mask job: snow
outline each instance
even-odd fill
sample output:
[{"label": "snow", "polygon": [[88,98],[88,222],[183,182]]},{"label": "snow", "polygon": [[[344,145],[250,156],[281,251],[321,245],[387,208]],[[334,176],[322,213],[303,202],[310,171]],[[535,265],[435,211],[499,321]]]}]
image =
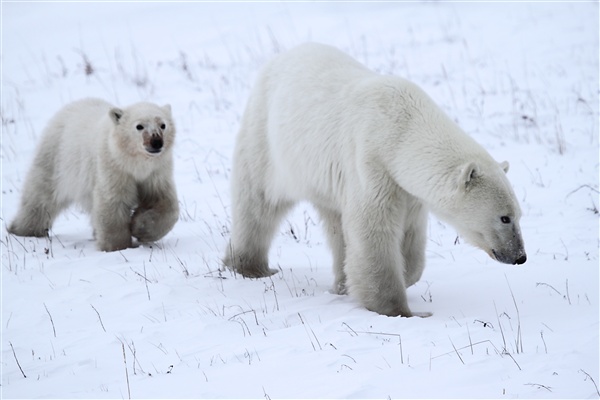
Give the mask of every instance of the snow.
[{"label": "snow", "polygon": [[[2,234],[1,396],[14,398],[599,398],[598,156],[598,3],[29,3],[2,3]],[[423,87],[438,104],[497,159],[512,164],[508,174],[523,208],[522,227],[529,260],[522,266],[502,265],[456,238],[455,229],[430,217],[426,270],[421,281],[407,291],[412,310],[434,312],[430,318],[388,318],[365,310],[353,297],[330,294],[333,277],[330,255],[317,216],[309,204],[301,204],[286,218],[273,244],[269,262],[281,271],[270,279],[248,280],[220,268],[230,224],[229,180],[232,151],[243,108],[259,67],[276,54],[308,40],[335,45],[378,72],[407,77]],[[72,208],[57,220],[48,239],[22,238],[6,234],[5,227],[17,211],[22,184],[43,126],[63,104],[91,95],[123,106],[141,100],[171,104],[178,129],[174,163],[182,216],[173,231],[156,244],[107,254],[96,250],[88,217]]]}]

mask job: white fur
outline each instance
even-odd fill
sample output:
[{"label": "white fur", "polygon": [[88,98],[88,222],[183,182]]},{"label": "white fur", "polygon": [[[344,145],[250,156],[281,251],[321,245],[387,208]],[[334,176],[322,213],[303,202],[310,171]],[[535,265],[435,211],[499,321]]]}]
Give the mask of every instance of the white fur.
[{"label": "white fur", "polygon": [[[250,96],[236,144],[232,177],[232,222],[231,241],[223,262],[245,276],[262,277],[277,272],[268,268],[267,254],[275,230],[290,207],[300,200],[310,200],[321,214],[333,253],[336,293],[352,293],[369,309],[382,314],[411,316],[404,289],[420,279],[424,266],[426,237],[427,208],[449,222],[470,241],[503,262],[524,262],[525,254],[518,223],[521,212],[504,171],[509,165],[496,163],[485,150],[456,126],[419,87],[403,79],[375,74],[338,50],[325,45],[305,44],[279,56],[264,67]],[[501,223],[502,215],[511,218],[508,223]]]},{"label": "white fur", "polygon": [[132,235],[142,242],[158,240],[171,230],[178,218],[178,204],[173,179],[172,147],[175,136],[175,127],[172,119],[170,106],[159,107],[150,103],[138,103],[121,110],[100,99],[86,99],[69,104],[57,113],[49,123],[38,146],[35,158],[24,185],[20,210],[8,229],[12,233],[23,236],[46,236],[57,214],[74,202],[91,215],[98,246],[100,250],[113,251],[132,246]]}]

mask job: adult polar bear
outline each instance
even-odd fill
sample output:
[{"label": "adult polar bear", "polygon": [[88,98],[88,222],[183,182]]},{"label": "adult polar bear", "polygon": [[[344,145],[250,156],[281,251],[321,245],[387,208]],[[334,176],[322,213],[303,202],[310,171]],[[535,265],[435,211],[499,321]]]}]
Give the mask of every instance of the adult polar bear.
[{"label": "adult polar bear", "polygon": [[359,299],[367,309],[390,316],[413,316],[407,301],[406,288],[420,279],[424,266],[428,209],[455,227],[462,236],[501,263],[524,264],[526,256],[519,226],[520,208],[505,174],[509,163],[496,163],[485,150],[456,126],[419,87],[403,79],[375,74],[336,48],[309,42],[278,56],[263,68],[249,99],[235,147],[232,177],[232,232],[223,263],[246,277],[265,277],[277,272],[268,267],[268,251],[275,231],[285,213],[298,201],[307,200],[313,203],[323,220],[333,255],[336,294],[348,292]]}]

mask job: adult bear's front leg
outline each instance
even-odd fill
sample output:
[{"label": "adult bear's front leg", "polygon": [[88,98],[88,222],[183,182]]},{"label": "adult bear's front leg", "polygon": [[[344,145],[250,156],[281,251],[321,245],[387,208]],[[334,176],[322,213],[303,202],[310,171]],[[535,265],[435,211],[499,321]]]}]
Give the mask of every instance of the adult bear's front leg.
[{"label": "adult bear's front leg", "polygon": [[426,233],[427,223],[427,210],[419,201],[411,197],[406,200],[411,205],[408,209],[406,216],[407,221],[404,225],[404,232],[402,236],[401,251],[405,261],[404,272],[406,287],[409,287],[418,282],[422,275],[425,267],[425,253],[427,237]]},{"label": "adult bear's front leg", "polygon": [[[348,212],[343,215],[343,228],[347,246],[345,269],[349,293],[358,298],[367,309],[384,315],[410,317],[414,315],[408,305],[404,275],[404,261],[399,245],[401,228],[393,216],[386,215],[377,207],[361,207],[358,212]],[[365,210],[376,208],[376,212],[366,214]]]}]

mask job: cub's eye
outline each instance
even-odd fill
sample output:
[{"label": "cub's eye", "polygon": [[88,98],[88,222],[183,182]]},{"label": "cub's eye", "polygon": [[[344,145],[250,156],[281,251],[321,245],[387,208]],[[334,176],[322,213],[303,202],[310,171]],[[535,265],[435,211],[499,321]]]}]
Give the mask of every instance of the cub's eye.
[{"label": "cub's eye", "polygon": [[163,130],[167,127],[166,126],[163,122],[160,126],[160,129]]},{"label": "cub's eye", "polygon": [[511,221],[510,217],[506,216],[502,216],[501,218],[501,222],[505,224],[509,224]]},{"label": "cub's eye", "polygon": [[144,129],[143,125],[139,124],[136,126],[136,128],[139,132],[140,131]]}]

